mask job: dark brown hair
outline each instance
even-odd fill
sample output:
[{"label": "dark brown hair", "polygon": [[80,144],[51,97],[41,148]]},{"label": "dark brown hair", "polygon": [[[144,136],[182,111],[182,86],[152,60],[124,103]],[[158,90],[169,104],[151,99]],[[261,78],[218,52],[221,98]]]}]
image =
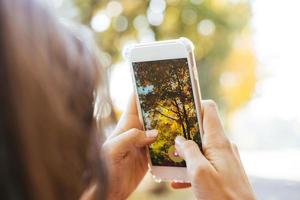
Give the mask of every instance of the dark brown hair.
[{"label": "dark brown hair", "polygon": [[101,70],[97,57],[92,50],[73,34],[59,24],[57,20],[46,7],[33,0],[0,0],[0,7],[0,140],[0,199],[78,199],[89,184],[98,183],[99,198],[105,196],[105,170],[99,158],[99,153],[96,142],[96,127],[93,115],[96,86],[104,84],[101,75]]}]

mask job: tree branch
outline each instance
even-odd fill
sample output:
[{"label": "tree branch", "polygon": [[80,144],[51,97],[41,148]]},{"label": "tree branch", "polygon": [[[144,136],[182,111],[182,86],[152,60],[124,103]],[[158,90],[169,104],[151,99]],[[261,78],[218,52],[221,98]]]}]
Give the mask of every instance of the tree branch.
[{"label": "tree branch", "polygon": [[155,109],[155,112],[157,112],[163,116],[172,120],[176,121],[179,120],[172,117],[168,116],[160,111]]}]

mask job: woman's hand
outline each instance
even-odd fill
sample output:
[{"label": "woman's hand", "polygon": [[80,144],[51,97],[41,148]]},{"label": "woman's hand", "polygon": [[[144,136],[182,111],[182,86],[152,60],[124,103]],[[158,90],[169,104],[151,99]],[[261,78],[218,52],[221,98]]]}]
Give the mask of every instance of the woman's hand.
[{"label": "woman's hand", "polygon": [[112,200],[117,199],[126,199],[136,188],[146,173],[148,169],[147,165],[148,163],[146,150],[146,146],[152,143],[156,140],[157,134],[157,130],[145,131],[141,131],[142,126],[139,120],[134,96],[132,97],[127,109],[123,114],[114,132],[103,145],[102,149],[104,158],[107,163],[109,174],[109,184],[108,199]]},{"label": "woman's hand", "polygon": [[[237,199],[250,200],[255,199],[255,197],[240,159],[237,147],[231,143],[225,135],[221,121],[218,112],[216,104],[212,101],[202,101],[203,127],[204,131],[203,140],[203,154],[200,150],[195,142],[187,140],[182,137],[178,136],[175,141],[176,149],[180,156],[184,158],[187,164],[187,169],[188,173],[194,193],[197,199],[208,199],[212,200],[219,199],[223,200],[226,199]],[[188,187],[190,184],[176,183],[172,183],[173,188],[181,188]]]}]

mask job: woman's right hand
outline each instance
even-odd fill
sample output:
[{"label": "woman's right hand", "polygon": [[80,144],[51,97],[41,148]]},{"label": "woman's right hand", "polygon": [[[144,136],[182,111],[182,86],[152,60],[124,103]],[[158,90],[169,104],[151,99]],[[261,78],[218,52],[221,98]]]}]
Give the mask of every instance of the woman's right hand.
[{"label": "woman's right hand", "polygon": [[[213,101],[210,100],[202,102],[203,125],[204,133],[202,139],[203,154],[199,149],[197,144],[193,141],[187,140],[180,136],[175,139],[176,149],[180,156],[184,158],[187,164],[187,169],[188,173],[194,193],[197,199],[206,199],[215,200],[234,199],[253,200],[255,197],[248,179],[240,159],[237,147],[231,143],[225,135],[221,121],[218,112],[216,104]],[[173,188],[182,188],[188,186],[188,184],[172,182]]]}]

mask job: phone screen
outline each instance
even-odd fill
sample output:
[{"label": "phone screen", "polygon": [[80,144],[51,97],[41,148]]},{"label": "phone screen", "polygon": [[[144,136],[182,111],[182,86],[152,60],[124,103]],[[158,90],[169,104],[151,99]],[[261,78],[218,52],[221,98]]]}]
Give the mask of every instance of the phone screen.
[{"label": "phone screen", "polygon": [[194,99],[191,82],[187,58],[180,58],[176,59],[172,59],[140,62],[134,62],[132,63],[136,84],[137,91],[141,108],[144,125],[146,130],[157,129],[158,131],[158,137],[156,142],[149,147],[150,155],[153,166],[164,166],[185,167],[186,163],[175,151],[174,141],[177,135],[180,135],[190,140],[194,140],[199,146],[201,149],[201,140]]}]

